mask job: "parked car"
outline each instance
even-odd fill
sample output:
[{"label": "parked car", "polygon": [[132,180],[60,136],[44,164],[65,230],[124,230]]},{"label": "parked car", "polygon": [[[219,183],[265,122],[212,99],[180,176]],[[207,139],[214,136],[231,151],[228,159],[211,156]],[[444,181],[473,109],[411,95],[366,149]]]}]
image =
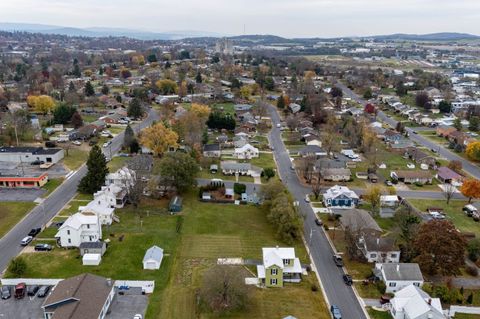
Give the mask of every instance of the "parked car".
[{"label": "parked car", "polygon": [[321,219],[317,218],[315,220],[316,225],[321,226],[323,225],[323,223]]},{"label": "parked car", "polygon": [[36,160],[30,163],[32,165],[40,165],[45,163],[45,162],[40,160]]},{"label": "parked car", "polygon": [[143,319],[143,316],[140,314],[135,314],[133,318],[134,319]]},{"label": "parked car", "polygon": [[333,319],[342,319],[342,317],[339,307],[335,305],[331,305],[331,307],[330,309]]},{"label": "parked car", "polygon": [[14,295],[16,299],[20,299],[24,298],[26,290],[26,284],[24,283],[20,283],[16,285],[14,291]]},{"label": "parked car", "polygon": [[334,254],[333,257],[333,259],[335,263],[338,267],[343,267],[344,263],[343,265],[343,260],[341,256],[336,254]]},{"label": "parked car", "polygon": [[305,195],[305,202],[309,203],[310,201],[309,195],[307,195],[309,194]]},{"label": "parked car", "polygon": [[462,210],[468,217],[472,217],[474,214],[478,214],[478,211],[476,207],[470,204],[464,206]]},{"label": "parked car", "polygon": [[56,141],[49,141],[45,142],[45,147],[49,148],[53,148],[57,146],[55,142]]},{"label": "parked car", "polygon": [[34,249],[36,250],[34,251],[50,251],[54,248],[51,245],[47,244],[37,244]]},{"label": "parked car", "polygon": [[380,304],[383,304],[381,305],[385,304],[390,303],[390,301],[392,297],[388,295],[382,295],[380,299]]},{"label": "parked car", "polygon": [[77,140],[75,141],[73,141],[72,144],[79,146],[83,143],[82,142]]},{"label": "parked car", "polygon": [[11,290],[9,286],[2,286],[0,292],[2,300],[3,299],[9,299],[11,296]]},{"label": "parked car", "polygon": [[30,296],[35,296],[35,295],[39,289],[39,286],[35,285],[29,285],[27,288],[27,295]]},{"label": "parked car", "polygon": [[386,180],[385,183],[385,185],[390,187],[394,185],[393,184],[390,180]]},{"label": "parked car", "polygon": [[40,233],[41,232],[41,228],[33,228],[33,230],[32,228],[28,234],[28,236],[34,237]]},{"label": "parked car", "polygon": [[48,293],[50,289],[50,286],[41,286],[39,290],[38,291],[37,297],[41,297],[40,298],[46,297],[46,296]]},{"label": "parked car", "polygon": [[103,145],[103,148],[105,148],[111,145],[111,141],[107,141],[109,142],[105,142]]},{"label": "parked car", "polygon": [[343,277],[343,279],[346,285],[351,286],[353,283],[352,277],[350,275],[346,274],[344,274]]},{"label": "parked car", "polygon": [[33,237],[31,236],[27,236],[23,238],[21,242],[21,246],[27,246],[33,239]]}]

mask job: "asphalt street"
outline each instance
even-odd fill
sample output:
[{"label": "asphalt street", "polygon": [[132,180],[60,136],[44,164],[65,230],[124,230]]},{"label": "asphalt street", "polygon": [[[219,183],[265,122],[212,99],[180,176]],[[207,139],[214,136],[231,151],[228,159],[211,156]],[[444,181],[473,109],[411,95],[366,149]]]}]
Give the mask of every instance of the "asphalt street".
[{"label": "asphalt street", "polygon": [[[406,130],[409,134],[409,139],[435,152],[440,156],[448,160],[456,160],[462,162],[463,170],[475,178],[480,180],[480,168],[476,165],[454,153],[442,146],[429,140],[425,137],[421,135],[413,133],[417,131],[425,130],[422,128],[417,130],[416,128],[406,128]],[[344,94],[344,97],[348,97],[362,105],[366,105],[368,102],[362,98],[343,84],[337,81],[336,85],[341,88]],[[397,124],[397,121],[389,117],[388,115],[381,111],[379,111],[377,115],[377,119],[389,125],[393,128],[395,128]]]},{"label": "asphalt street", "polygon": [[304,217],[304,232],[306,241],[309,248],[313,263],[319,275],[330,305],[337,305],[341,310],[343,319],[362,319],[366,318],[363,309],[350,286],[345,285],[342,276],[344,273],[342,268],[336,266],[332,257],[334,253],[330,245],[322,228],[315,224],[315,215],[311,207],[305,200],[305,196],[310,193],[310,189],[302,186],[296,174],[291,168],[290,157],[281,138],[281,130],[275,126],[280,123],[280,119],[275,107],[271,106],[269,111],[273,122],[273,128],[269,135],[269,139],[271,144],[275,150],[274,154],[277,163],[278,171],[283,182],[298,202],[300,212]]},{"label": "asphalt street", "polygon": [[[44,227],[48,221],[52,219],[76,194],[78,184],[87,171],[86,165],[82,165],[80,169],[74,173],[71,177],[66,180],[46,199],[42,203],[38,205],[20,222],[13,228],[5,236],[0,239],[0,272],[4,271],[11,259],[18,255],[23,248],[19,243],[28,233],[33,228]],[[112,139],[112,144],[107,148],[103,150],[104,154],[109,157],[119,151],[123,142],[123,132]],[[147,118],[142,122],[133,126],[134,131],[138,131],[148,126],[154,121],[159,119],[158,114],[154,109],[150,109]]]}]

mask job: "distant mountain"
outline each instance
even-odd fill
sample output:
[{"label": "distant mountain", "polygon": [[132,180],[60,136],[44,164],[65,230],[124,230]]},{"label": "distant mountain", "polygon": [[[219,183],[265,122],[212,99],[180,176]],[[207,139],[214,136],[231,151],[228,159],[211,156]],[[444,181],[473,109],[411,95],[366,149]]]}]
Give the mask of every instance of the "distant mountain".
[{"label": "distant mountain", "polygon": [[374,38],[380,40],[400,40],[423,41],[447,41],[470,40],[475,40],[480,39],[480,36],[464,33],[446,32],[441,33],[421,34],[420,35],[416,34],[400,34],[382,35],[370,37],[363,37],[366,38]]}]

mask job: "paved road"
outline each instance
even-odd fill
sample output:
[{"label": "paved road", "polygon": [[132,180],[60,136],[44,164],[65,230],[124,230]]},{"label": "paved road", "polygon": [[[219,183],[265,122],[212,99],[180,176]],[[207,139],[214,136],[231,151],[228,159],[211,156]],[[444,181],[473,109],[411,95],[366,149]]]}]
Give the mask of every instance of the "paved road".
[{"label": "paved road", "polygon": [[[475,178],[480,180],[480,167],[463,158],[440,145],[427,139],[427,138],[421,135],[412,133],[415,131],[421,131],[414,128],[406,128],[406,130],[409,134],[409,139],[431,150],[435,151],[442,157],[448,160],[456,160],[461,162],[463,166],[463,170]],[[348,97],[354,100],[362,105],[366,105],[368,102],[362,98],[343,84],[337,81],[337,86],[343,90],[344,96]],[[379,111],[376,118],[394,128],[396,127],[397,121],[389,117],[388,115],[381,111]]]},{"label": "paved road", "polygon": [[332,259],[333,252],[324,232],[315,223],[315,216],[313,211],[309,204],[304,199],[306,194],[310,192],[309,189],[301,185],[294,171],[291,170],[291,164],[289,155],[281,138],[280,131],[275,125],[280,122],[280,118],[274,107],[270,106],[270,112],[273,124],[273,128],[269,135],[270,144],[276,149],[274,153],[278,168],[278,170],[283,182],[298,202],[301,213],[305,216],[304,227],[305,238],[309,247],[313,262],[318,273],[330,304],[334,304],[340,307],[342,314],[342,318],[349,319],[365,319],[366,317],[359,302],[356,297],[351,287],[345,285],[342,278],[343,270],[335,265]]},{"label": "paved road", "polygon": [[[84,165],[60,186],[41,204],[36,207],[19,223],[7,234],[0,240],[0,273],[5,270],[10,260],[20,253],[23,247],[19,245],[21,239],[27,235],[31,228],[42,227],[62,209],[76,194],[78,184],[82,177],[86,174],[87,170],[85,165]],[[114,138],[110,147],[103,150],[106,156],[111,156],[120,150],[123,142],[123,132]],[[152,109],[149,112],[147,119],[133,127],[134,131],[138,131],[150,125],[153,121],[158,119],[158,115],[156,111]]]}]

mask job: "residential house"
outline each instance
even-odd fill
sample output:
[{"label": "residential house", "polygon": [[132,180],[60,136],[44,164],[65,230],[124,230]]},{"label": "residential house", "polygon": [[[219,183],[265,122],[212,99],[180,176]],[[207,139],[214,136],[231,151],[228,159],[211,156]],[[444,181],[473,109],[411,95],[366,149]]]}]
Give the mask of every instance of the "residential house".
[{"label": "residential house", "polygon": [[401,182],[408,184],[412,184],[416,183],[421,184],[431,184],[433,179],[433,177],[431,173],[427,171],[418,171],[398,170],[400,171],[391,172],[391,177]]},{"label": "residential house", "polygon": [[12,147],[0,146],[0,162],[13,162],[18,164],[23,163],[30,163],[36,161],[42,161],[46,163],[51,163],[55,164],[64,158],[64,150],[57,148],[28,147]]},{"label": "residential house", "polygon": [[396,195],[381,195],[380,198],[380,217],[385,218],[390,218],[394,217],[396,211],[400,204],[400,198]]},{"label": "residential house", "polygon": [[152,270],[157,270],[160,268],[162,260],[163,260],[164,253],[163,249],[155,245],[151,247],[146,251],[146,252],[143,259],[143,269]]},{"label": "residential house", "polygon": [[385,142],[394,144],[398,143],[401,139],[402,138],[402,134],[394,130],[386,130],[383,135],[384,137]]},{"label": "residential house", "polygon": [[308,145],[304,147],[299,151],[298,150],[298,155],[302,157],[313,157],[318,158],[322,156],[326,156],[327,154],[327,152],[323,150],[320,146],[316,145]]},{"label": "residential house", "polygon": [[251,145],[252,144],[247,144],[240,148],[235,148],[233,155],[234,158],[241,159],[248,159],[255,158],[259,157],[259,150]]},{"label": "residential house", "polygon": [[327,190],[323,195],[323,202],[326,207],[339,208],[353,208],[357,205],[359,200],[359,196],[355,192],[350,190],[348,187],[335,185]]},{"label": "residential house", "polygon": [[94,200],[102,201],[116,208],[123,208],[127,200],[127,196],[128,194],[127,189],[121,187],[114,184],[107,186],[102,186],[100,190],[94,194]]},{"label": "residential house", "polygon": [[216,141],[221,144],[223,144],[227,143],[229,139],[227,135],[226,134],[222,134],[216,137]]},{"label": "residential house", "polygon": [[322,142],[320,138],[315,135],[311,134],[307,134],[307,136],[304,136],[304,139],[307,145],[312,145],[320,147],[322,147]]},{"label": "residential house", "polygon": [[247,176],[258,177],[261,175],[262,169],[253,165],[249,163],[239,163],[232,161],[222,161],[220,165],[223,174],[226,175],[240,175]]},{"label": "residential house", "polygon": [[443,314],[440,298],[433,298],[416,285],[409,285],[396,292],[394,297],[390,301],[391,305],[390,312],[394,319],[444,319],[448,318]]},{"label": "residential house", "polygon": [[410,285],[413,285],[419,287],[423,286],[424,280],[419,265],[415,263],[375,263],[374,275],[384,282],[386,286],[386,293],[393,293],[398,291]]},{"label": "residential house", "polygon": [[127,167],[119,168],[116,172],[107,174],[106,178],[105,179],[105,184],[106,186],[115,185],[122,188],[126,190],[127,189],[133,185],[136,179],[136,174],[134,170]]},{"label": "residential house", "polygon": [[70,140],[87,140],[95,136],[96,136],[99,131],[96,126],[89,124],[87,124],[74,131],[70,132],[69,137]]},{"label": "residential house", "polygon": [[464,177],[451,169],[443,166],[438,168],[436,176],[437,180],[444,184],[451,184],[456,186],[460,186],[463,183]]},{"label": "residential house", "polygon": [[80,255],[83,256],[86,254],[93,254],[103,256],[106,250],[106,243],[103,241],[97,241],[95,242],[82,242],[79,247]]},{"label": "residential house", "polygon": [[447,137],[452,133],[456,131],[457,131],[454,127],[445,125],[438,125],[436,129],[436,135],[442,137]]},{"label": "residential house", "polygon": [[216,143],[214,144],[208,144],[204,145],[203,150],[203,155],[204,157],[215,158],[219,158],[221,155],[221,151],[220,144]]},{"label": "residential house", "polygon": [[425,164],[429,166],[427,167],[434,168],[436,165],[436,159],[432,156],[415,147],[411,147],[413,148],[408,148],[406,151],[405,156],[419,164]]},{"label": "residential house", "polygon": [[266,287],[283,287],[283,282],[293,282],[297,283],[301,281],[302,269],[299,258],[296,257],[294,248],[279,248],[278,246],[274,248],[262,248],[263,254],[262,264],[257,266],[257,271],[258,277]]},{"label": "residential house", "polygon": [[252,105],[246,104],[237,104],[235,105],[234,106],[234,111],[237,112],[243,112],[250,111],[252,109]]},{"label": "residential house", "polygon": [[361,234],[366,235],[376,236],[377,237],[381,235],[382,231],[380,227],[367,210],[353,208],[340,211],[336,211],[340,214],[340,222],[341,226],[345,229],[347,228],[353,231],[359,231]]},{"label": "residential house", "polygon": [[289,107],[290,111],[295,114],[296,113],[297,113],[301,110],[301,106],[299,104],[295,103],[290,103],[288,107]]},{"label": "residential house", "polygon": [[240,148],[248,144],[248,138],[247,138],[243,136],[235,136],[232,141],[233,141],[234,148]]},{"label": "residential house", "polygon": [[357,245],[360,250],[363,254],[369,263],[398,263],[400,260],[400,250],[396,244],[395,246],[395,239],[388,237],[384,237],[374,236],[370,234],[362,235]]},{"label": "residential house", "polygon": [[82,274],[77,276],[62,280],[52,290],[45,300],[42,306],[45,319],[52,319],[59,318],[68,319],[93,318],[104,319],[108,312],[115,294],[114,288],[112,280],[92,274]]},{"label": "residential house", "polygon": [[99,218],[101,225],[111,225],[113,221],[114,215],[115,206],[110,197],[106,196],[99,196],[91,201],[85,206],[79,206],[79,213],[92,213],[96,214]]},{"label": "residential house", "polygon": [[102,239],[102,231],[99,216],[93,213],[85,213],[77,213],[69,217],[60,227],[55,236],[60,246],[65,247],[79,247],[82,242],[95,242]]},{"label": "residential house", "polygon": [[351,173],[350,169],[344,168],[326,168],[321,170],[321,174],[324,180],[329,181],[342,182],[346,182],[351,180],[352,173]]}]

